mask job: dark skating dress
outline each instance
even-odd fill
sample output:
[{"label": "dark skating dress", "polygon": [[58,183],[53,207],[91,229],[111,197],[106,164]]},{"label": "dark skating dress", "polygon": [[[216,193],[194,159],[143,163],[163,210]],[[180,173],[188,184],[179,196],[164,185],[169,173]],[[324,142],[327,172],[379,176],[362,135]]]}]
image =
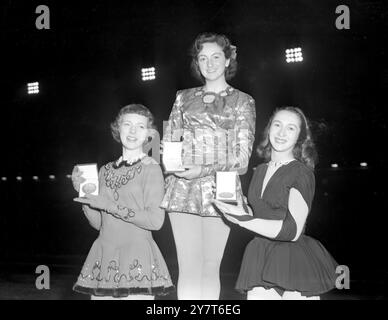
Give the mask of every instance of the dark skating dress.
[{"label": "dark skating dress", "polygon": [[[297,241],[282,241],[266,238],[258,235],[247,245],[236,285],[236,289],[241,292],[245,292],[256,287],[273,288],[281,295],[286,291],[299,291],[304,296],[316,296],[324,293],[334,288],[337,276],[336,271],[337,263],[319,241],[305,235],[303,230]],[[261,198],[263,181],[267,170],[268,164],[259,165],[256,169],[249,188],[248,199],[254,213],[253,219],[258,218],[274,220],[287,220],[294,232],[297,226],[288,209],[289,189],[294,188],[300,192],[307,204],[310,211],[315,189],[315,180],[313,171],[300,162],[295,160],[279,168],[269,180]]]}]

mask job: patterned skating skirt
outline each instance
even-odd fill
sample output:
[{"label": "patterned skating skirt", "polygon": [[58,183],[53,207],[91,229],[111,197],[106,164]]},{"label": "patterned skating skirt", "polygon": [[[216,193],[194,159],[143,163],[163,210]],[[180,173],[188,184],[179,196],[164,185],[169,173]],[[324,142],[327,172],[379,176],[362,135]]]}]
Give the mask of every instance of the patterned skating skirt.
[{"label": "patterned skating skirt", "polygon": [[114,245],[98,237],[94,243],[89,253],[76,283],[73,288],[77,292],[98,296],[125,297],[132,294],[153,295],[165,295],[174,290],[167,266],[161,253],[157,245],[153,239],[141,239],[120,245],[121,246]]}]

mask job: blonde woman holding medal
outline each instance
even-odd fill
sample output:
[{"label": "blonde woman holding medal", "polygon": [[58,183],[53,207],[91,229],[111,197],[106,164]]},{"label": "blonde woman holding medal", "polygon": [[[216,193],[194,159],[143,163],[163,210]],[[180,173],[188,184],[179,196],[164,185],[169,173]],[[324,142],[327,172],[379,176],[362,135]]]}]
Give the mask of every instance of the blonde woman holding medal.
[{"label": "blonde woman holding medal", "polygon": [[264,132],[264,139],[258,149],[259,153],[267,162],[259,165],[256,169],[249,188],[248,199],[253,211],[253,216],[247,214],[241,204],[234,206],[216,200],[212,201],[224,214],[229,221],[256,233],[256,237],[250,242],[246,248],[236,286],[237,290],[246,293],[249,300],[318,300],[320,295],[334,288],[337,276],[336,271],[337,263],[319,241],[304,234],[307,217],[310,212],[315,190],[315,180],[313,171],[317,157],[307,119],[300,109],[292,107],[286,107],[275,111]]},{"label": "blonde woman holding medal", "polygon": [[[155,295],[164,295],[174,289],[165,261],[159,249],[152,236],[152,231],[160,229],[164,222],[165,212],[159,206],[164,194],[164,178],[159,164],[143,152],[143,147],[155,132],[153,128],[153,117],[151,113],[144,105],[133,104],[122,108],[111,126],[112,134],[115,140],[122,145],[122,154],[119,159],[108,163],[99,170],[99,195],[88,195],[74,199],[81,204],[85,215],[92,227],[99,231],[99,235],[90,250],[74,288],[75,291],[91,295],[92,299],[104,299],[153,300]],[[73,186],[78,192],[82,181],[82,174],[75,168],[72,175]]]},{"label": "blonde woman holding medal", "polygon": [[[227,81],[233,77],[237,69],[236,48],[224,34],[207,33],[198,35],[192,46],[192,69],[204,86],[178,91],[162,142],[179,141],[183,135],[183,164],[190,166],[188,170],[169,175],[166,179],[166,194],[162,202],[162,207],[168,210],[176,246],[179,267],[178,290],[178,300],[192,299],[196,300],[219,299],[220,291],[220,266],[230,229],[224,222],[214,208],[211,202],[214,197],[215,177],[217,171],[237,171],[243,174],[248,166],[255,134],[255,103],[251,96],[229,85]],[[237,182],[237,198],[242,199],[241,185],[238,177]]]}]

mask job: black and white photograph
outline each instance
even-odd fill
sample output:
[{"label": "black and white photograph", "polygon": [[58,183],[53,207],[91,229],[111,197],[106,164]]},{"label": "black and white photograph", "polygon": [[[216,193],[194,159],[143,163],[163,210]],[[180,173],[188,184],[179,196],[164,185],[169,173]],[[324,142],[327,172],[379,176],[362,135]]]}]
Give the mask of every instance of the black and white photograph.
[{"label": "black and white photograph", "polygon": [[289,0],[222,0],[40,1],[5,0],[0,3],[2,55],[1,97],[0,242],[0,300],[132,300],[141,301],[137,311],[144,316],[168,315],[174,318],[238,315],[255,300],[388,300],[388,268],[385,262],[387,239],[387,161],[388,115],[385,101],[388,88],[388,3],[383,0]]}]

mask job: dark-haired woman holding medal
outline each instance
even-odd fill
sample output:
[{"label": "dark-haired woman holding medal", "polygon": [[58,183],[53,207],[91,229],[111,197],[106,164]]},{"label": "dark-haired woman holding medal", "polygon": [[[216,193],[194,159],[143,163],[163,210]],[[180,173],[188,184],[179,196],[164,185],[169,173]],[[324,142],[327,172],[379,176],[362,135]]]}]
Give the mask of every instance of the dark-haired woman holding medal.
[{"label": "dark-haired woman holding medal", "polygon": [[[179,267],[178,290],[178,300],[211,300],[219,299],[220,291],[220,281],[219,272],[222,258],[230,230],[212,205],[214,197],[215,177],[217,171],[236,171],[240,174],[244,174],[248,166],[255,134],[255,102],[251,96],[229,85],[227,81],[235,75],[237,67],[236,48],[224,34],[207,33],[198,35],[192,46],[192,69],[204,86],[178,91],[162,142],[180,141],[183,136],[183,165],[189,169],[169,175],[166,179],[166,193],[161,205],[169,212],[176,247]],[[236,191],[239,201],[243,198],[240,179],[237,178]]]}]

